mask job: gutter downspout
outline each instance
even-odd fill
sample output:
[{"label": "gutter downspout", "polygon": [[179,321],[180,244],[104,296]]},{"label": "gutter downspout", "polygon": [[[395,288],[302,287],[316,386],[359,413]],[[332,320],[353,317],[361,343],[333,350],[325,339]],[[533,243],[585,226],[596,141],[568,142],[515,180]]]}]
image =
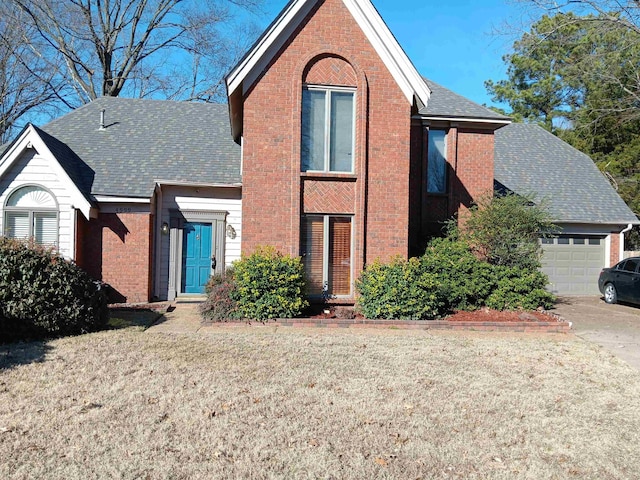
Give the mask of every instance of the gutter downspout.
[{"label": "gutter downspout", "polygon": [[619,244],[619,261],[623,260],[625,241],[624,234],[629,231],[633,228],[633,224],[629,223],[626,228],[621,231],[620,234],[621,235]]}]

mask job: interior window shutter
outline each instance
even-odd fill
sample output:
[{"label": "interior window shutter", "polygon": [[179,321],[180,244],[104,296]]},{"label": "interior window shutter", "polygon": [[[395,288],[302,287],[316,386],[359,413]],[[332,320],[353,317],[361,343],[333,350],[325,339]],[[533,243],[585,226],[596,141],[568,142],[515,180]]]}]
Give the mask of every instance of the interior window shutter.
[{"label": "interior window shutter", "polygon": [[44,245],[48,245],[57,246],[58,234],[58,224],[56,212],[36,212],[34,215],[34,236],[37,243]]},{"label": "interior window shutter", "polygon": [[29,237],[29,212],[19,212],[7,211],[5,217],[5,224],[4,233],[6,237],[13,238],[25,239]]},{"label": "interior window shutter", "polygon": [[329,228],[330,241],[329,250],[329,282],[330,292],[334,295],[351,295],[351,219],[347,217],[331,217]]},{"label": "interior window shutter", "polygon": [[309,294],[314,295],[318,295],[322,294],[323,288],[323,250],[324,224],[323,217],[317,216],[307,216],[302,219],[301,243],[303,258],[303,262],[308,285]]}]

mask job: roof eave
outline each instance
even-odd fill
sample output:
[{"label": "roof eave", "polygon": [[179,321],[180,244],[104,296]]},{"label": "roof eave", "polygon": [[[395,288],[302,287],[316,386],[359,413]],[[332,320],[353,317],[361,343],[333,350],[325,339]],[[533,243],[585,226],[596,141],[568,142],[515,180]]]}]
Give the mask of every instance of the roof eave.
[{"label": "roof eave", "polygon": [[511,119],[507,118],[503,119],[494,118],[478,117],[452,116],[453,115],[429,115],[419,114],[414,116],[411,118],[423,121],[461,123],[477,125],[481,125],[485,127],[492,127],[496,129],[508,125],[512,123]]},{"label": "roof eave", "polygon": [[5,151],[0,160],[0,178],[4,175],[22,153],[29,148],[35,148],[40,155],[46,155],[55,161],[53,164],[56,169],[59,176],[64,179],[67,184],[71,186],[70,196],[73,203],[73,207],[81,211],[88,221],[91,217],[91,213],[93,206],[91,202],[87,197],[73,181],[58,159],[51,151],[33,124],[29,123],[20,133]]}]

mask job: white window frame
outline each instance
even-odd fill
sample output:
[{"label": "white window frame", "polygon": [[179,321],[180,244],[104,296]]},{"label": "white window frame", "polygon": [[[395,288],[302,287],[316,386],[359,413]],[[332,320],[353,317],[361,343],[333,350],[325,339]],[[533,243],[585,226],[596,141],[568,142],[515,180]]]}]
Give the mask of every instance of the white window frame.
[{"label": "white window frame", "polygon": [[[302,90],[325,92],[325,108],[324,131],[324,168],[321,170],[315,170],[311,169],[303,170],[304,172],[321,173],[334,173],[353,174],[355,170],[356,127],[356,107],[357,101],[356,88],[352,87],[327,86],[321,85],[304,85]],[[331,155],[330,153],[331,141],[330,129],[331,123],[331,94],[334,92],[345,93],[352,93],[353,97],[352,106],[352,134],[351,157],[351,169],[348,171],[330,170]],[[302,151],[301,153],[301,169],[303,164]],[[301,130],[301,137],[303,132]]]},{"label": "white window frame", "polygon": [[[323,221],[323,275],[322,282],[323,286],[328,285],[329,277],[329,261],[330,247],[329,243],[330,237],[330,218],[348,218],[350,221],[350,277],[349,294],[337,295],[331,294],[329,298],[341,299],[342,298],[350,298],[353,296],[354,284],[354,215],[324,214],[309,213],[303,215],[303,220],[309,217],[322,217]],[[314,294],[310,297],[318,298],[323,295]]]},{"label": "white window frame", "polygon": [[[36,239],[35,222],[37,214],[48,214],[55,213],[56,229],[56,237],[53,244],[48,243],[43,245],[59,246],[59,231],[60,223],[59,206],[55,195],[48,189],[40,185],[32,184],[22,185],[16,188],[6,197],[3,214],[3,235],[8,238],[19,238],[14,236],[9,236],[7,231],[8,225],[8,213],[15,212],[23,213],[27,212],[29,220],[29,232],[28,239]],[[36,188],[48,193],[52,198],[57,207],[45,208],[23,207],[16,207],[7,205],[9,201],[18,191],[31,187]]]}]

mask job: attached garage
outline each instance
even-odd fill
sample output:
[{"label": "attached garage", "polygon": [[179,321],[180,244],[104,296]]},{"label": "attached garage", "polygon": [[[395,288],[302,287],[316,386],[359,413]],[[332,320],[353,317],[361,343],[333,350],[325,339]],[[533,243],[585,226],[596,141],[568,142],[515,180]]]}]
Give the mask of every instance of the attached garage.
[{"label": "attached garage", "polygon": [[566,235],[561,235],[556,238],[541,239],[543,249],[542,266],[542,271],[548,275],[550,283],[549,288],[553,293],[571,295],[595,295],[599,293],[597,282],[599,273],[606,264],[606,236]]},{"label": "attached garage", "polygon": [[514,123],[499,129],[495,132],[494,185],[496,193],[502,195],[508,193],[524,195],[545,207],[557,227],[558,237],[542,240],[543,255],[542,269],[550,279],[549,289],[558,295],[599,295],[597,283],[600,270],[616,263],[622,258],[624,247],[624,233],[640,222],[591,159],[549,132],[536,125]]}]

